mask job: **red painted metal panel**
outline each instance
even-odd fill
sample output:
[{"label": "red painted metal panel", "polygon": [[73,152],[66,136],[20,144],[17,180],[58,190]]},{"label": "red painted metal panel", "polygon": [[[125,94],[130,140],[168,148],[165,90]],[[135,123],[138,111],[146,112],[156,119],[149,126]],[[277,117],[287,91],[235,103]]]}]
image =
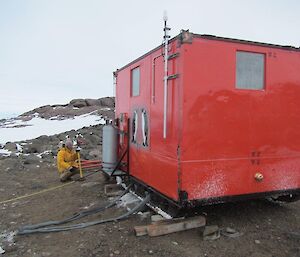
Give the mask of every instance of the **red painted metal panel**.
[{"label": "red painted metal panel", "polygon": [[[130,119],[132,120],[134,110],[138,112],[138,120],[137,143],[130,142],[130,175],[135,177],[154,188],[163,194],[173,199],[178,200],[178,168],[177,159],[179,112],[179,96],[178,83],[175,79],[168,82],[168,91],[169,95],[168,100],[167,139],[163,139],[163,61],[162,50],[160,49],[131,64],[117,73],[116,106],[116,117],[119,117],[120,113],[127,112]],[[140,76],[141,80],[140,95],[133,97],[127,94],[130,90],[130,78],[131,70],[136,67],[140,67]],[[141,113],[142,108],[146,110],[149,118],[149,146],[145,148],[142,144]],[[176,74],[178,69],[177,65],[178,59],[175,58],[169,61],[169,74]],[[170,44],[170,54],[175,53],[177,49],[175,42]]]},{"label": "red painted metal panel", "polygon": [[[186,120],[183,124],[182,157],[182,190],[188,191],[189,199],[197,199],[224,196],[228,196],[300,188],[300,107],[299,103],[300,95],[300,73],[296,71],[300,66],[300,53],[298,52],[251,45],[200,39],[195,39],[191,45],[184,45],[184,100],[183,115]],[[265,57],[265,90],[247,90],[235,88],[235,64],[237,50],[259,53],[263,53]],[[256,173],[261,173],[264,177],[263,181],[259,182],[254,179]]]}]

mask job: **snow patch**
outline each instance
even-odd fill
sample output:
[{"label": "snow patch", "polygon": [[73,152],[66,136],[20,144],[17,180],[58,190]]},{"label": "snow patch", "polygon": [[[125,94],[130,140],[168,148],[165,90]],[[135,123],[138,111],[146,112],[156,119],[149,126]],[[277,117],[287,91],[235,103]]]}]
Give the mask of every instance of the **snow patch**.
[{"label": "snow patch", "polygon": [[7,142],[23,141],[33,139],[38,137],[42,135],[46,135],[48,136],[65,132],[66,131],[74,129],[75,130],[92,125],[105,124],[105,119],[101,118],[97,115],[92,115],[93,111],[91,113],[78,116],[73,117],[75,118],[69,119],[60,120],[44,119],[39,117],[35,117],[28,121],[18,120],[10,121],[9,124],[6,121],[0,128],[0,143],[4,144]]},{"label": "snow patch", "polygon": [[43,158],[43,155],[48,155],[52,152],[49,150],[47,150],[41,153],[36,155],[37,157],[42,158]]},{"label": "snow patch", "polygon": [[54,116],[49,119],[50,120],[56,120],[60,117],[58,116]]},{"label": "snow patch", "polygon": [[0,155],[6,156],[7,157],[11,155],[11,151],[9,151],[5,149],[0,149]]},{"label": "snow patch", "polygon": [[18,143],[16,144],[17,150],[18,152],[22,153],[23,151],[23,147],[19,144]]}]

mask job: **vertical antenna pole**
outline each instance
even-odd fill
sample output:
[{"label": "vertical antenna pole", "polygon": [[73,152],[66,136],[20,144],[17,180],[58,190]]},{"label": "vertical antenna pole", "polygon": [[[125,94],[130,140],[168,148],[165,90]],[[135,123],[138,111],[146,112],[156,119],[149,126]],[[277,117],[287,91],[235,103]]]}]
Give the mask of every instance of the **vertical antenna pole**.
[{"label": "vertical antenna pole", "polygon": [[117,78],[117,73],[118,69],[117,71],[113,72],[113,96],[116,97],[116,92]]},{"label": "vertical antenna pole", "polygon": [[164,18],[164,107],[163,126],[163,138],[166,139],[167,133],[167,118],[168,96],[168,52],[168,39],[171,37],[168,35],[168,31],[171,29],[167,27],[167,15],[165,11],[164,15],[163,20]]}]

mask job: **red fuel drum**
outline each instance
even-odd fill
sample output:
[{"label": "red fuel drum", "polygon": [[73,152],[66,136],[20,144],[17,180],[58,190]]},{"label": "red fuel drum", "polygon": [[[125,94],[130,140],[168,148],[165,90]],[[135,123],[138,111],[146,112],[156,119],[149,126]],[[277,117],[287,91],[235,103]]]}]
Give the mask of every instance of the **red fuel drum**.
[{"label": "red fuel drum", "polygon": [[184,31],[169,42],[167,118],[167,136],[163,139],[164,99],[164,67],[163,46],[158,47],[115,72],[116,80],[116,118],[129,117],[129,170],[130,176],[176,202],[198,200],[204,201],[225,200],[229,197],[277,195],[291,193],[299,194],[300,182],[300,52],[299,48],[195,34]]}]

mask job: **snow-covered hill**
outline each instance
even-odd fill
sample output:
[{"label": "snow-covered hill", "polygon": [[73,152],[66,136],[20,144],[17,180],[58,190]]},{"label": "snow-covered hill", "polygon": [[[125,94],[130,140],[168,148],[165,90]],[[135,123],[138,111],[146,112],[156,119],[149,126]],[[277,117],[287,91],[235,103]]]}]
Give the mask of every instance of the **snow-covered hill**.
[{"label": "snow-covered hill", "polygon": [[[0,120],[0,156],[7,156],[11,154],[25,153],[34,153],[38,154],[47,151],[52,151],[57,148],[57,144],[59,140],[63,140],[68,133],[75,137],[76,132],[85,127],[86,136],[89,137],[94,133],[100,137],[100,129],[97,125],[105,124],[106,120],[111,120],[114,116],[114,98],[106,97],[107,98],[95,99],[76,99],[65,105],[43,106],[14,118]],[[32,148],[32,144],[34,144],[34,152],[28,148]],[[91,128],[90,132],[87,131],[90,126]],[[92,139],[90,143],[91,145],[93,140]]]},{"label": "snow-covered hill", "polygon": [[55,117],[48,119],[40,118],[38,115],[30,120],[8,120],[4,122],[0,125],[0,144],[4,144],[8,142],[12,142],[33,139],[38,137],[42,135],[46,135],[48,136],[57,134],[74,129],[75,130],[88,126],[100,124],[105,124],[105,119],[99,116],[92,113],[84,114],[73,118],[61,119],[57,119]]}]

